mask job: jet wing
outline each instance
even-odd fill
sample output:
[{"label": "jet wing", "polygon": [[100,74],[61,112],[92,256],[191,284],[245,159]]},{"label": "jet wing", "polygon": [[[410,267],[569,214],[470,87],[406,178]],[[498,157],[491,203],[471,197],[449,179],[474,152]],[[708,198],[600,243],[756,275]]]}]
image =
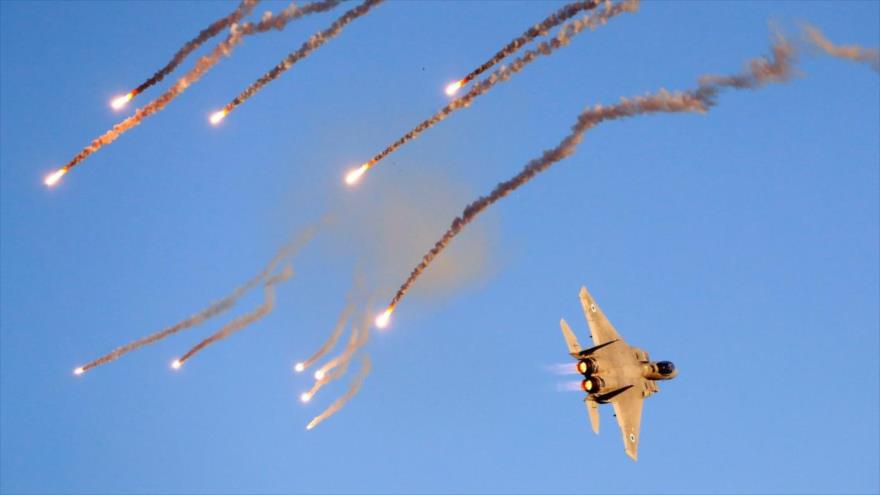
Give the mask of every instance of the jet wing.
[{"label": "jet wing", "polygon": [[586,288],[582,287],[579,294],[584,313],[589,325],[593,339],[594,345],[600,345],[621,338],[614,327],[608,320]]},{"label": "jet wing", "polygon": [[599,433],[599,410],[598,405],[595,401],[585,398],[584,400],[589,416],[593,432],[597,434]]},{"label": "jet wing", "polygon": [[634,460],[637,460],[641,418],[644,398],[639,387],[632,387],[611,400],[622,435],[626,454]]}]

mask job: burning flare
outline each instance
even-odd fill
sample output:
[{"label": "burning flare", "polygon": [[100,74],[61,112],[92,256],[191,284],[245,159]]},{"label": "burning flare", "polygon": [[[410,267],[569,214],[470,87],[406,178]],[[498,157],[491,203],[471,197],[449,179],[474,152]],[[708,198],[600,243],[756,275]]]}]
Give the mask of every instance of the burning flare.
[{"label": "burning flare", "polygon": [[311,398],[311,394],[310,394],[307,392],[303,393],[302,393],[300,397],[301,402],[305,403],[309,402]]},{"label": "burning flare", "polygon": [[317,380],[321,380],[325,377],[325,373],[327,373],[322,369],[318,369],[314,374],[314,378]]},{"label": "burning flare", "polygon": [[115,98],[111,101],[111,107],[115,110],[119,110],[123,108],[129,101],[131,101],[135,94],[134,92],[130,92],[126,94]]},{"label": "burning flare", "polygon": [[303,371],[305,368],[304,363],[300,363],[302,362],[298,363],[294,366],[294,370],[298,373]]},{"label": "burning flare", "polygon": [[85,371],[83,367],[78,367],[73,371],[74,375],[78,376],[82,375]]},{"label": "burning flare", "polygon": [[445,91],[448,96],[452,96],[464,85],[464,80],[459,80],[446,86]]},{"label": "burning flare", "polygon": [[61,168],[46,176],[44,180],[44,184],[49,187],[53,186],[67,173],[68,169],[66,168]]},{"label": "burning flare", "polygon": [[175,359],[171,364],[172,369],[177,370],[181,369],[182,363],[179,359]]},{"label": "burning flare", "polygon": [[389,306],[384,312],[375,319],[375,324],[377,328],[384,329],[389,324],[390,317],[394,310],[394,306]]},{"label": "burning flare", "polygon": [[225,118],[228,113],[229,112],[225,109],[212,113],[209,119],[212,125],[217,125]]},{"label": "burning flare", "polygon": [[359,181],[362,176],[370,167],[366,162],[358,168],[350,171],[345,177],[345,183],[351,186],[355,184]]}]

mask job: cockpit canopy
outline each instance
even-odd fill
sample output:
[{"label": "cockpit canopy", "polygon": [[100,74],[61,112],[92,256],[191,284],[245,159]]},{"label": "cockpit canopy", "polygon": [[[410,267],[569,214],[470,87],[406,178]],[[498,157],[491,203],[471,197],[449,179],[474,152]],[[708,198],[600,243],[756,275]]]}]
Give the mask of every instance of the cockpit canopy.
[{"label": "cockpit canopy", "polygon": [[657,371],[661,374],[666,376],[671,375],[675,372],[675,366],[672,362],[668,361],[661,361],[657,363]]}]

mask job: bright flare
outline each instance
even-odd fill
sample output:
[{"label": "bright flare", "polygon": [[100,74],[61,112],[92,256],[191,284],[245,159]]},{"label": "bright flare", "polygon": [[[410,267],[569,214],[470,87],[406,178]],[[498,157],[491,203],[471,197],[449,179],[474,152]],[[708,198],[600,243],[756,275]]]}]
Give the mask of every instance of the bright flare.
[{"label": "bright flare", "polygon": [[448,96],[451,96],[455,94],[463,85],[463,80],[458,80],[460,81],[453,82],[446,86],[445,91]]},{"label": "bright flare", "polygon": [[395,308],[389,307],[380,315],[376,318],[375,323],[376,327],[380,328],[380,329],[384,328],[388,325],[390,317]]},{"label": "bright flare", "polygon": [[315,425],[316,424],[315,420],[313,420],[307,425],[306,429],[309,430],[311,430]]},{"label": "bright flare", "polygon": [[297,363],[294,368],[296,372],[301,372],[305,369],[304,364],[305,363]]},{"label": "bright flare", "polygon": [[358,182],[361,177],[369,168],[368,164],[365,163],[358,168],[350,171],[345,178],[345,182],[349,185],[353,185]]},{"label": "bright flare", "polygon": [[111,107],[116,110],[120,110],[133,98],[134,94],[130,91],[128,94],[114,98],[111,103]]},{"label": "bright flare", "polygon": [[171,367],[175,370],[179,370],[182,365],[181,361],[177,359],[176,359],[172,362]]},{"label": "bright flare", "polygon": [[303,393],[302,393],[300,397],[301,402],[306,403],[310,401],[311,397],[311,395],[307,392]]},{"label": "bright flare", "polygon": [[325,372],[322,370],[317,370],[314,374],[314,378],[317,380],[322,380],[324,377],[325,376]]},{"label": "bright flare", "polygon": [[211,115],[209,120],[212,125],[218,125],[225,117],[229,113],[224,109],[219,111],[215,112]]},{"label": "bright flare", "polygon": [[74,370],[74,374],[78,376],[83,374],[85,371],[83,367],[78,367]]},{"label": "bright flare", "polygon": [[49,187],[53,186],[67,173],[67,169],[62,168],[46,176],[44,180],[44,184]]}]

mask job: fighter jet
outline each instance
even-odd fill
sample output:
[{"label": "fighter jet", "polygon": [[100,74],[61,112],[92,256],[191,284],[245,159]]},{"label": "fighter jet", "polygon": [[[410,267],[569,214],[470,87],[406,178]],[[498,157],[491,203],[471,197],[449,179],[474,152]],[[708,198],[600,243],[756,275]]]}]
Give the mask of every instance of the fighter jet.
[{"label": "fighter jet", "polygon": [[673,363],[668,361],[651,361],[646,351],[633,347],[626,343],[606,317],[586,288],[582,287],[579,294],[584,313],[589,325],[594,346],[588,349],[582,349],[575,335],[564,319],[560,320],[561,329],[571,356],[577,361],[576,370],[584,376],[581,387],[588,395],[584,400],[594,433],[599,434],[599,404],[612,404],[622,434],[626,455],[637,461],[641,417],[644,399],[659,391],[656,381],[672,379],[678,375]]}]

